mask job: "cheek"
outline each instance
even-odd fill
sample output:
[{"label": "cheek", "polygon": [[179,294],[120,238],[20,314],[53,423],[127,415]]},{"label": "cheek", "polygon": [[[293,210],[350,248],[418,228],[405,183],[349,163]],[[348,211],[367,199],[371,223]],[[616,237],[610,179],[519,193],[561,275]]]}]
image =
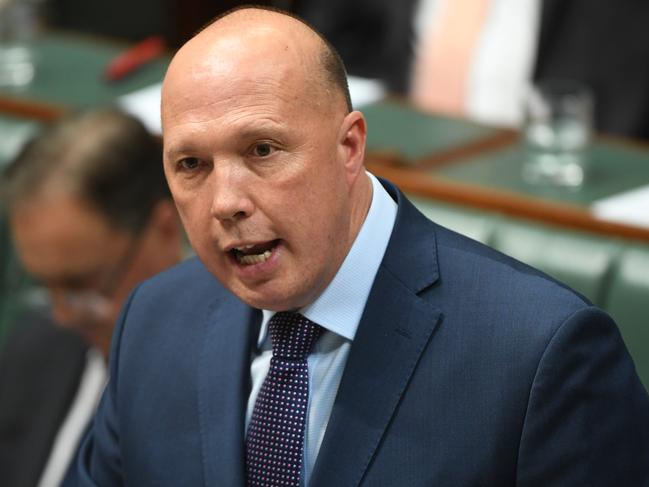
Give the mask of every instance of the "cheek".
[{"label": "cheek", "polygon": [[195,252],[202,256],[204,254],[209,255],[212,253],[208,251],[215,245],[211,238],[209,228],[209,223],[204,221],[197,221],[192,220],[188,221],[183,221],[187,236],[190,243]]},{"label": "cheek", "polygon": [[188,215],[196,212],[198,206],[210,196],[211,189],[207,181],[203,179],[185,179],[179,175],[173,175],[167,178],[168,184],[171,193],[180,215]]},{"label": "cheek", "polygon": [[293,220],[292,228],[294,233],[301,242],[306,254],[307,259],[316,261],[333,259],[341,252],[340,248],[345,246],[347,241],[347,232],[349,223],[345,209],[346,201],[344,194],[322,193],[313,192],[300,202],[292,216]]},{"label": "cheek", "polygon": [[182,197],[176,198],[175,194],[174,196],[177,210],[182,224],[189,238],[193,241],[200,233],[205,233],[205,229],[209,227],[210,212],[208,202],[203,199],[199,196]]}]

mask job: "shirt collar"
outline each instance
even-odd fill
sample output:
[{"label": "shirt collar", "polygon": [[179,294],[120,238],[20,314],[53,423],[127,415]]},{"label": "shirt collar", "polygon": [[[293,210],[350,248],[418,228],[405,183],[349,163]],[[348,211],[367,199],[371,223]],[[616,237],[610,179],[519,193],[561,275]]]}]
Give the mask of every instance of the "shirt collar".
[{"label": "shirt collar", "polygon": [[[298,311],[306,317],[326,329],[351,341],[353,340],[375,277],[387,247],[397,214],[397,205],[373,174],[367,173],[371,180],[373,190],[370,208],[363,224],[349,252],[335,276],[320,296],[311,303]],[[268,322],[275,312],[262,309],[263,315],[258,344],[260,349],[266,340]]]}]

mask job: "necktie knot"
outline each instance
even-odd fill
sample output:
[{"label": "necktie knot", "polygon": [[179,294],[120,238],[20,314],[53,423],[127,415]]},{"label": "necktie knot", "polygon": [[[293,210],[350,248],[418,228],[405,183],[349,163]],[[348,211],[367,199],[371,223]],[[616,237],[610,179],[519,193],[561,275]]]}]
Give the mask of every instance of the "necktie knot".
[{"label": "necktie knot", "polygon": [[322,333],[323,328],[300,314],[293,312],[279,312],[274,315],[269,322],[269,330],[273,351],[273,357],[289,360],[305,360],[311,352],[316,342]]}]

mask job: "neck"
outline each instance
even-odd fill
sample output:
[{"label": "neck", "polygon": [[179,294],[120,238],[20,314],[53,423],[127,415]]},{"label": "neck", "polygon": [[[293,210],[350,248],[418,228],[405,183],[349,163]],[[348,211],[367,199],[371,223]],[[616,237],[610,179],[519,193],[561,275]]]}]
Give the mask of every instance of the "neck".
[{"label": "neck", "polygon": [[352,206],[350,232],[350,249],[360,230],[360,229],[366,218],[372,201],[373,193],[372,183],[368,174],[364,172],[358,178],[352,191]]}]

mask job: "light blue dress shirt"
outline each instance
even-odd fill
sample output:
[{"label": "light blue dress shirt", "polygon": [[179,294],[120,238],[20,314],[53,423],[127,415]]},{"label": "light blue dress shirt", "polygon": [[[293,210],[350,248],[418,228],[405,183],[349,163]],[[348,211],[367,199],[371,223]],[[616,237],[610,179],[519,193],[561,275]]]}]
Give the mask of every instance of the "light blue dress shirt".
[{"label": "light blue dress shirt", "polygon": [[[375,277],[386,250],[396,217],[397,205],[375,177],[369,173],[373,190],[371,205],[365,220],[345,260],[330,284],[314,302],[298,311],[312,321],[326,329],[308,358],[309,376],[309,395],[303,464],[303,485],[307,484],[314,466],[326,429],[348,354]],[[268,322],[275,312],[264,310],[258,342],[259,354],[254,357],[251,365],[252,387],[247,406],[246,425],[247,429],[258,393],[270,367],[272,348],[267,328]]]}]

